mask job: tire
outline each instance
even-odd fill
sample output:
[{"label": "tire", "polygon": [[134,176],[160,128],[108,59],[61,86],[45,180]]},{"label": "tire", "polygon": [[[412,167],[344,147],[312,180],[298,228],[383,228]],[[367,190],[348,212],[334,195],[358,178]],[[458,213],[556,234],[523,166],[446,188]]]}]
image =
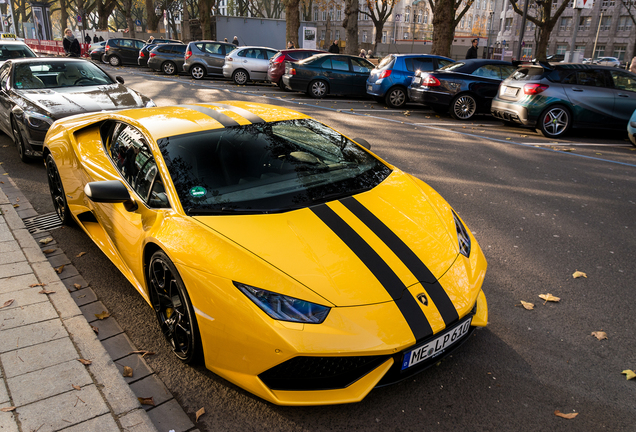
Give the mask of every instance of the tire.
[{"label": "tire", "polygon": [[73,222],[71,214],[67,203],[66,196],[57,167],[51,154],[48,154],[45,160],[49,189],[56,213],[64,225],[71,225]]},{"label": "tire", "polygon": [[277,84],[280,89],[284,91],[288,91],[286,87],[283,82],[282,77],[281,77],[278,82],[278,84]]},{"label": "tire", "polygon": [[322,80],[314,80],[309,84],[307,92],[310,96],[316,99],[320,99],[325,97],[328,93],[329,89],[327,81]]},{"label": "tire", "polygon": [[385,104],[391,108],[397,109],[401,108],[407,103],[408,97],[404,89],[400,87],[393,87],[386,93],[385,98]]},{"label": "tire", "polygon": [[452,117],[458,120],[466,121],[472,119],[477,111],[478,106],[477,102],[473,96],[469,94],[465,93],[459,95],[455,97],[451,103],[450,109],[450,113]]},{"label": "tire", "polygon": [[234,71],[232,75],[232,79],[236,85],[244,85],[248,82],[249,78],[249,74],[246,70],[242,69],[237,69],[239,70]]},{"label": "tire", "polygon": [[572,125],[572,117],[570,111],[565,106],[559,105],[553,105],[544,110],[540,116],[537,125],[537,132],[538,132],[545,137],[550,138],[556,138],[565,135]]},{"label": "tire", "polygon": [[167,61],[162,64],[162,70],[164,74],[169,75],[173,75],[177,73],[177,67],[175,63],[171,61]]},{"label": "tire", "polygon": [[31,162],[31,158],[26,154],[26,149],[23,136],[18,124],[14,117],[12,117],[11,122],[12,126],[13,140],[16,145],[21,162],[27,163]]},{"label": "tire", "polygon": [[108,62],[111,66],[116,67],[120,66],[121,64],[121,60],[117,55],[113,55],[109,57],[108,58]]},{"label": "tire", "polygon": [[202,361],[203,355],[201,340],[196,317],[185,286],[175,266],[163,251],[156,251],[151,258],[147,270],[147,283],[151,304],[157,316],[161,330],[175,355],[183,362],[187,364],[196,364]]},{"label": "tire", "polygon": [[109,63],[108,59],[105,53],[103,55],[102,53],[101,59],[102,63],[107,64]]},{"label": "tire", "polygon": [[207,73],[206,69],[202,66],[198,64],[196,64],[190,67],[190,74],[192,78],[196,80],[200,80],[204,78],[207,74]]}]

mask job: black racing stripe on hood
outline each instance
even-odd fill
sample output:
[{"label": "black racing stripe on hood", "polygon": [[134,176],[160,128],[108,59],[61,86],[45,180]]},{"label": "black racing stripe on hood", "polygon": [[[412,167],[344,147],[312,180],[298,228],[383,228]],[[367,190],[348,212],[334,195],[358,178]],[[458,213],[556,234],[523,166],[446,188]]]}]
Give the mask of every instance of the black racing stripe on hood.
[{"label": "black racing stripe on hood", "polygon": [[210,117],[222,124],[224,127],[239,126],[239,123],[230,117],[223,113],[209,108],[196,105],[177,105],[180,107],[191,109],[201,113]]},{"label": "black racing stripe on hood", "polygon": [[370,211],[357,200],[353,197],[347,197],[339,201],[374,232],[396,255],[407,267],[417,279],[419,282],[426,283],[424,287],[440,313],[446,325],[447,326],[459,319],[457,311],[449,297],[439,282],[418,256],[388,227]]},{"label": "black racing stripe on hood", "polygon": [[406,287],[395,273],[370,245],[330,208],[324,203],[310,208],[351,250],[373,274],[395,302],[411,330],[416,340],[420,340],[431,336],[433,332],[429,322],[414,297],[409,294],[403,295]]},{"label": "black racing stripe on hood", "polygon": [[245,109],[226,104],[214,103],[208,103],[208,105],[216,106],[225,109],[243,117],[247,120],[254,124],[265,123],[265,120],[258,116]]}]

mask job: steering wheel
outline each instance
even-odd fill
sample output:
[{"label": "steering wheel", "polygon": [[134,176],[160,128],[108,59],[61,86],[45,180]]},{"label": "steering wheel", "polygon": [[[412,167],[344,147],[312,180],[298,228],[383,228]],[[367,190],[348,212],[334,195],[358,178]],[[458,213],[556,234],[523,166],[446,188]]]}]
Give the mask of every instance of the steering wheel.
[{"label": "steering wheel", "polygon": [[94,81],[90,78],[86,77],[79,77],[74,83],[74,85],[76,85],[80,82],[84,80],[86,80],[92,83]]}]

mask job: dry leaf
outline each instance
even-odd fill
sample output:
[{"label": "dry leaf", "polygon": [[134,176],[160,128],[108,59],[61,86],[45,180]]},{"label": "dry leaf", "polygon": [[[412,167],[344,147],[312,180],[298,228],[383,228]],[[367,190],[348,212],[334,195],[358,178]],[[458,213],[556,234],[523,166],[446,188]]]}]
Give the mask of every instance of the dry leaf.
[{"label": "dry leaf", "polygon": [[138,350],[136,351],[131,352],[128,354],[142,354],[142,357],[144,357],[147,355],[155,355],[155,353],[150,351],[144,350]]},{"label": "dry leaf", "polygon": [[65,266],[66,265],[62,265],[56,268],[55,269],[56,273],[61,274]]},{"label": "dry leaf", "polygon": [[45,290],[44,289],[38,292],[40,294],[51,294],[55,293],[55,291]]},{"label": "dry leaf", "polygon": [[107,318],[111,316],[110,315],[107,311],[102,311],[102,313],[98,314],[93,314],[100,320],[102,320]]},{"label": "dry leaf", "polygon": [[81,284],[75,283],[73,286],[77,289],[78,289],[82,288]]},{"label": "dry leaf", "polygon": [[46,283],[37,283],[29,285],[29,287],[35,287],[42,286],[42,287],[46,286]]},{"label": "dry leaf", "polygon": [[148,397],[146,398],[142,397],[138,397],[139,402],[143,405],[148,405],[155,406],[155,404],[153,398],[154,397]]},{"label": "dry leaf", "polygon": [[206,409],[202,408],[198,410],[195,415],[196,415],[195,422],[198,422],[198,420],[204,413],[205,415],[205,410]]},{"label": "dry leaf", "polygon": [[587,278],[587,277],[586,273],[582,272],[581,272],[577,270],[577,271],[574,272],[572,276],[574,277],[572,278],[578,278],[582,277]]},{"label": "dry leaf", "polygon": [[545,300],[544,304],[548,302],[548,301],[553,302],[559,302],[560,300],[560,298],[553,295],[549,293],[545,294],[543,294],[539,295],[540,298],[544,300]]},{"label": "dry leaf", "polygon": [[133,377],[133,370],[132,368],[128,366],[124,366],[123,373],[123,377]]},{"label": "dry leaf", "polygon": [[596,337],[599,340],[608,339],[606,332],[600,331],[594,331],[596,332],[592,332],[591,335]]},{"label": "dry leaf", "polygon": [[16,208],[20,207],[20,205],[18,204],[13,204],[13,207]]},{"label": "dry leaf", "polygon": [[52,237],[46,237],[48,238],[41,239],[40,238],[39,243],[47,245],[45,244],[47,244],[54,240],[53,239]]},{"label": "dry leaf", "polygon": [[79,391],[80,389],[81,391],[81,387],[76,385],[72,385],[72,386],[74,389]]},{"label": "dry leaf", "polygon": [[86,254],[86,252],[80,252],[80,253],[76,255],[76,257],[80,257]]},{"label": "dry leaf", "polygon": [[92,361],[80,358],[80,359],[77,360],[81,362],[81,363],[85,365],[89,365],[92,364]]},{"label": "dry leaf", "polygon": [[1,306],[0,307],[1,310],[2,308],[10,306],[14,301],[14,299],[12,299],[5,301],[5,303]]},{"label": "dry leaf", "polygon": [[629,380],[636,378],[636,371],[630,370],[625,370],[621,373],[626,375],[626,379]]},{"label": "dry leaf", "polygon": [[95,327],[96,326],[91,326],[92,330],[97,334],[99,334],[99,328]]},{"label": "dry leaf", "polygon": [[579,413],[570,413],[568,414],[562,413],[558,410],[555,410],[554,414],[559,417],[567,419],[572,419],[576,417]]},{"label": "dry leaf", "polygon": [[15,406],[11,406],[9,407],[1,408],[0,411],[5,412],[10,412],[15,410],[16,408]]},{"label": "dry leaf", "polygon": [[533,310],[534,306],[534,304],[528,302],[522,301],[520,301],[522,306],[526,309],[529,310]]}]

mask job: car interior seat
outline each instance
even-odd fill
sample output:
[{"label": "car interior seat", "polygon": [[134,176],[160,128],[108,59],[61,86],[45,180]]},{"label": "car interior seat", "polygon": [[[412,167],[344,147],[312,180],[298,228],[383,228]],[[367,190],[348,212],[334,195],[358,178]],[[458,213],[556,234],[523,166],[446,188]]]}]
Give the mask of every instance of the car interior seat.
[{"label": "car interior seat", "polygon": [[80,72],[77,66],[73,64],[68,64],[65,72],[61,73],[57,78],[57,82],[59,86],[71,86],[75,84],[77,80],[83,77]]}]

